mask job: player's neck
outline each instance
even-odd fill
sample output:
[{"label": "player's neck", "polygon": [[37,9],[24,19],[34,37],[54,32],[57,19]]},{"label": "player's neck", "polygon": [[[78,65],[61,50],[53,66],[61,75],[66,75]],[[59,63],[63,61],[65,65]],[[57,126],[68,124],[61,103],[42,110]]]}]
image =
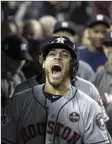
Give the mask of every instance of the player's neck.
[{"label": "player's neck", "polygon": [[48,81],[47,79],[45,85],[45,90],[44,88],[45,92],[51,93],[49,94],[59,95],[63,95],[68,91],[70,84],[70,80],[68,80],[64,81],[61,85],[57,87],[53,87]]},{"label": "player's neck", "polygon": [[96,52],[96,48],[95,50],[94,45],[93,47],[91,43],[88,48],[90,52]]},{"label": "player's neck", "polygon": [[90,45],[89,48],[90,51],[94,53],[99,52],[101,52],[103,50],[101,49],[96,48],[92,45]]}]

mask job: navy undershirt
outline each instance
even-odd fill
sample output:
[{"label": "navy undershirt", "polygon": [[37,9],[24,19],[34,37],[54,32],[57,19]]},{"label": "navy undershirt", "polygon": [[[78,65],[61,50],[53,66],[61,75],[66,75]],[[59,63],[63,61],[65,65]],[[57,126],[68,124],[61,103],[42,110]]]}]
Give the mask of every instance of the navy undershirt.
[{"label": "navy undershirt", "polygon": [[54,102],[62,97],[62,95],[54,95],[44,91],[44,86],[43,88],[43,92],[44,96],[52,102]]},{"label": "navy undershirt", "polygon": [[105,62],[106,64],[107,59],[103,51],[95,52],[95,53],[90,51],[88,48],[89,47],[84,46],[80,46],[82,47],[79,47],[79,52],[80,58],[81,60],[86,62],[92,67],[95,72],[99,69],[97,68],[101,68],[99,67],[104,66]]}]

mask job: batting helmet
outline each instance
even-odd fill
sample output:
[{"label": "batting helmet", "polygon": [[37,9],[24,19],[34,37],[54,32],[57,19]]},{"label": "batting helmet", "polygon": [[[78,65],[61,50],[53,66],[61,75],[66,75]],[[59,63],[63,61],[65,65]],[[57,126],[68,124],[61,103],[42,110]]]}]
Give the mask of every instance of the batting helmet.
[{"label": "batting helmet", "polygon": [[77,46],[70,40],[69,39],[69,38],[62,36],[57,36],[59,37],[55,37],[44,46],[42,50],[43,50],[43,59],[45,60],[46,57],[50,50],[56,48],[63,48],[68,50],[71,54],[72,58],[71,62],[71,66],[70,67],[72,71],[71,76],[72,79],[74,75],[75,76],[78,70],[79,64],[79,59]]}]

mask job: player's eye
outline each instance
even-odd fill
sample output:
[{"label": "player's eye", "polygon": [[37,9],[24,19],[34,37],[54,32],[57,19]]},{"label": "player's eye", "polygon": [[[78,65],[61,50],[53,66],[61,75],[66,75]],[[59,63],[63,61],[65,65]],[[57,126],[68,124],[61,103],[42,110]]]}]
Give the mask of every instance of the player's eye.
[{"label": "player's eye", "polygon": [[50,51],[48,55],[51,56],[55,56],[56,54],[56,52],[54,51]]},{"label": "player's eye", "polygon": [[69,58],[70,56],[67,52],[63,52],[62,55],[64,57]]}]

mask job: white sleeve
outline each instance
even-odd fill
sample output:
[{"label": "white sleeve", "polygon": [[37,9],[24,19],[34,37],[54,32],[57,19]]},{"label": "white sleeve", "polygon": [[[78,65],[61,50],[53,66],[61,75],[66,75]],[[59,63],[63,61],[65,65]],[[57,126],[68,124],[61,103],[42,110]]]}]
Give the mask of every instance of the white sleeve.
[{"label": "white sleeve", "polygon": [[109,120],[109,118],[104,107],[103,103],[101,99],[101,97],[97,89],[94,85],[93,84],[91,88],[90,92],[91,90],[91,95],[94,100],[99,104],[102,110],[103,115],[104,119],[105,122]]},{"label": "white sleeve", "polygon": [[105,125],[104,120],[101,109],[97,103],[95,102],[88,108],[88,112],[86,114],[84,125],[85,129],[84,136],[84,144],[108,144],[109,142],[107,134],[107,131]]},{"label": "white sleeve", "polygon": [[16,137],[16,126],[13,120],[10,115],[9,109],[9,107],[7,111],[7,108],[4,109],[2,109],[1,118],[2,116],[1,123],[1,143],[6,144],[17,144]]}]

